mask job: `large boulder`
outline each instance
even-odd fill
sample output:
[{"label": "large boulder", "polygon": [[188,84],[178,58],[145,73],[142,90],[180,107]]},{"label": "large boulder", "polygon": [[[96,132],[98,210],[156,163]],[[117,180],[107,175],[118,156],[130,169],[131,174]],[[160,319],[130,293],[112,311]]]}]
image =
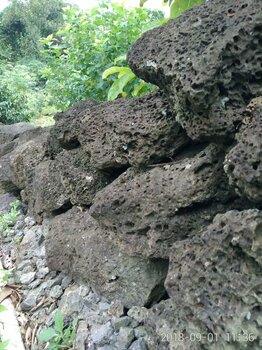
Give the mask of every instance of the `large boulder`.
[{"label": "large boulder", "polygon": [[[25,180],[30,178],[28,171],[25,175],[24,169],[29,168],[32,170],[38,158],[35,153],[31,155],[31,143],[35,144],[34,138],[41,137],[41,135],[45,133],[42,128],[35,128],[27,123],[18,123],[11,125],[0,125],[0,193],[11,192],[16,192],[25,187]],[[32,163],[30,167],[30,159],[32,159]]]},{"label": "large boulder", "polygon": [[105,296],[111,300],[119,300],[127,307],[134,305],[149,305],[162,297],[165,292],[163,285],[166,275],[169,261],[161,259],[155,259],[151,260],[140,257],[129,257],[125,252],[121,252],[111,239],[110,234],[100,229],[95,220],[86,212],[81,212],[78,208],[74,207],[69,211],[52,219],[47,235],[46,248],[49,269],[62,271],[73,276],[74,279],[93,287],[97,292]]},{"label": "large boulder", "polygon": [[237,192],[241,195],[245,196],[254,202],[262,204],[262,96],[251,101],[244,116],[243,124],[238,134],[236,135],[237,143],[230,151],[227,155],[225,161],[225,170],[229,177],[231,184],[235,186]]},{"label": "large boulder", "polygon": [[[184,336],[189,338],[191,334],[201,334],[198,349],[258,349],[262,341],[262,328],[261,317],[262,303],[261,299],[262,263],[262,213],[257,210],[248,210],[244,211],[230,211],[222,215],[216,215],[212,225],[208,226],[199,236],[175,243],[170,260],[169,270],[165,285],[179,316],[186,325]],[[213,334],[214,344],[209,345],[208,333]]]},{"label": "large boulder", "polygon": [[128,56],[128,62],[132,70],[141,78],[157,85],[166,92],[176,114],[176,118],[186,130],[189,136],[194,139],[203,139],[216,136],[223,137],[233,134],[241,120],[241,113],[237,112],[247,105],[252,98],[261,95],[261,85],[262,68],[261,61],[262,15],[262,0],[230,0],[226,1],[212,0],[186,12],[182,15],[164,25],[147,32],[135,43]]},{"label": "large boulder", "polygon": [[260,350],[262,339],[262,326],[261,317],[262,303],[261,299],[262,263],[262,245],[261,241],[262,231],[262,213],[257,210],[246,210],[244,211],[230,211],[222,215],[217,215],[212,224],[192,239],[187,239],[174,244],[167,278],[165,283],[170,299],[162,301],[148,310],[133,308],[127,314],[137,318],[145,324],[149,348],[156,348],[162,350]]},{"label": "large boulder", "polygon": [[191,157],[186,157],[173,163],[161,166],[157,166],[148,171],[136,173],[133,169],[129,169],[112,183],[98,193],[90,210],[91,215],[102,225],[111,231],[116,233],[120,240],[125,241],[126,246],[129,246],[129,253],[157,256],[167,256],[173,242],[195,234],[204,226],[209,223],[217,212],[225,211],[227,201],[233,196],[223,169],[223,163],[224,155],[223,148],[215,144],[211,144]]},{"label": "large boulder", "polygon": [[14,124],[10,125],[6,125],[2,124],[0,126],[0,145],[10,142],[14,140],[20,136],[25,132],[30,130],[34,130],[35,128],[31,124],[23,122]]},{"label": "large boulder", "polygon": [[35,167],[43,161],[48,158],[49,158],[47,140],[49,133],[49,129],[42,129],[40,134],[32,139],[28,140],[26,138],[26,142],[20,141],[15,149],[9,154],[10,158],[10,165],[15,175],[13,181],[16,186],[20,189],[28,188],[29,189],[32,183],[34,174]]},{"label": "large boulder", "polygon": [[8,193],[17,192],[19,191],[18,187],[14,184],[15,175],[10,165],[10,153],[6,154],[0,158],[0,194]]},{"label": "large boulder", "polygon": [[[87,103],[86,108],[76,115],[73,121],[74,113],[73,109],[65,117],[58,120],[51,134],[51,138],[59,141],[60,148],[71,149],[83,146],[90,155],[90,163],[95,167],[99,169],[115,169],[130,165],[137,165],[160,162],[162,160],[170,160],[177,151],[182,147],[187,144],[189,140],[185,133],[175,119],[166,100],[159,91],[139,98],[131,99],[119,99],[118,101],[95,104],[91,101]],[[57,145],[52,147],[57,150],[59,148]]]}]

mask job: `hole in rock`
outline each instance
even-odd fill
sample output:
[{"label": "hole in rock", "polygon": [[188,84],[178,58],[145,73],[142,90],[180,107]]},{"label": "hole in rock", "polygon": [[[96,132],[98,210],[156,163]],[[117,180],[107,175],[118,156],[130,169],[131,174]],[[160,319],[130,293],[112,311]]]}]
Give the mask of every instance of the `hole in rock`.
[{"label": "hole in rock", "polygon": [[61,206],[61,207],[57,209],[52,211],[52,214],[55,216],[62,214],[66,212],[72,208],[73,206],[71,202],[69,201],[65,203]]},{"label": "hole in rock", "polygon": [[122,165],[117,167],[107,168],[108,169],[104,170],[104,174],[107,176],[108,180],[109,183],[113,182],[116,179],[122,174],[129,168],[129,165]]},{"label": "hole in rock", "polygon": [[167,259],[158,258],[154,258],[150,260],[152,261],[157,265],[159,269],[161,269],[163,274],[163,278],[161,282],[153,288],[148,298],[148,302],[144,305],[146,308],[150,308],[163,300],[165,300],[169,299],[169,296],[166,290],[164,285],[168,270],[169,266],[169,260]]},{"label": "hole in rock", "polygon": [[70,150],[75,149],[80,147],[81,145],[78,139],[76,138],[72,138],[74,139],[71,139],[67,141],[62,141],[61,139],[60,144],[60,145],[63,149]]}]

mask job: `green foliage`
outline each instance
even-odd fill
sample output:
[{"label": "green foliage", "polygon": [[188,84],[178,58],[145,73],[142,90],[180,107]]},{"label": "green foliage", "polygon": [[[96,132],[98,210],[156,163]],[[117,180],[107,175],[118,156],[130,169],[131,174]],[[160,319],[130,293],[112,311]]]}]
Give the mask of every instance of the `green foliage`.
[{"label": "green foliage", "polygon": [[58,108],[65,109],[81,99],[92,98],[99,100],[106,100],[110,85],[117,79],[113,75],[106,80],[102,80],[102,75],[105,70],[111,66],[115,58],[126,53],[132,44],[137,40],[141,33],[156,25],[163,17],[162,12],[154,12],[140,8],[136,8],[129,10],[115,4],[109,4],[108,1],[103,1],[98,7],[86,12],[79,12],[74,9],[66,9],[65,14],[65,20],[66,24],[65,28],[58,32],[55,36],[52,35],[41,41],[46,45],[45,54],[48,64],[46,69],[44,75],[48,80],[47,85],[48,90],[54,98],[54,102]]},{"label": "green foliage", "polygon": [[4,46],[1,46],[0,54],[2,57],[16,59],[20,57],[31,56],[38,57],[42,46],[39,40],[40,38],[48,35],[58,30],[63,23],[63,8],[65,4],[63,0],[12,0],[9,6],[5,8],[0,17],[0,43]]},{"label": "green foliage", "polygon": [[206,0],[166,0],[163,2],[168,3],[170,10],[170,18],[174,18],[179,16],[184,12],[189,9],[204,2]]},{"label": "green foliage", "polygon": [[8,345],[9,345],[10,341],[11,340],[6,340],[2,342],[0,342],[0,350],[6,350]]},{"label": "green foliage", "polygon": [[[124,97],[127,96],[139,96],[151,91],[154,89],[154,85],[148,84],[142,80],[136,77],[136,75],[132,72],[130,68],[126,66],[112,66],[104,71],[102,76],[103,80],[114,74],[117,74],[117,79],[113,83],[110,88],[108,92],[108,97],[107,95],[109,101],[115,100],[120,95]],[[114,65],[115,64],[120,61],[125,61],[127,56],[121,56],[114,61]]]},{"label": "green foliage", "polygon": [[[9,277],[11,273],[9,270],[4,269],[0,269],[0,287],[3,287],[7,285],[8,283]],[[4,311],[3,308],[2,311]]]},{"label": "green foliage", "polygon": [[1,304],[0,305],[0,312],[4,312],[8,310],[7,309],[6,306],[5,306]]},{"label": "green foliage", "polygon": [[57,350],[64,349],[70,349],[73,345],[76,329],[76,321],[73,322],[70,326],[66,327],[64,326],[64,322],[62,314],[60,310],[58,310],[56,314],[55,319],[54,327],[52,327],[45,329],[41,331],[38,337],[39,341],[47,344],[47,349]]},{"label": "green foliage", "polygon": [[19,208],[20,204],[18,200],[10,204],[10,208],[9,212],[0,215],[0,235],[1,237],[5,237],[9,235],[10,233],[10,227],[14,226],[20,214],[20,212]]},{"label": "green foliage", "polygon": [[45,82],[41,76],[41,72],[43,69],[44,65],[41,61],[34,60],[28,61],[24,60],[13,64],[4,62],[0,63],[0,122],[7,124],[9,124],[21,121],[28,121],[33,117],[42,114],[48,114],[50,110],[50,96],[45,91]]}]

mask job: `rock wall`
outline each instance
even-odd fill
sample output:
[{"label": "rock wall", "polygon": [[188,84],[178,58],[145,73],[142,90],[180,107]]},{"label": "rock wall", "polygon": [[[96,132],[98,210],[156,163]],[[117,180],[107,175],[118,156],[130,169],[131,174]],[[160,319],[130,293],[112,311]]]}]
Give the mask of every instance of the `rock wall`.
[{"label": "rock wall", "polygon": [[142,97],[102,103],[83,101],[56,116],[56,124],[49,129],[31,128],[27,125],[0,126],[0,195],[7,192],[20,193],[30,212],[40,224],[44,219],[46,230],[46,250],[49,267],[71,275],[76,280],[91,286],[94,290],[112,300],[118,300],[129,310],[128,315],[144,323],[148,334],[147,345],[148,349],[226,349],[262,349],[262,213],[262,55],[262,4],[260,0],[245,0],[233,1],[213,0],[185,13],[180,17],[144,34],[129,52],[128,61],[134,72],[140,77],[159,86],[159,91]]}]

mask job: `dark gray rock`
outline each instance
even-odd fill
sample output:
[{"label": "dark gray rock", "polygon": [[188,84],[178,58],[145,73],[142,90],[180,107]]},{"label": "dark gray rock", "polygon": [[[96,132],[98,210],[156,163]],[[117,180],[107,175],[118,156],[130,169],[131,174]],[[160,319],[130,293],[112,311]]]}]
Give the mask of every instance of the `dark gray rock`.
[{"label": "dark gray rock", "polygon": [[55,114],[55,118],[56,124],[50,129],[49,146],[49,150],[52,157],[54,157],[60,152],[64,149],[71,150],[80,146],[78,138],[80,133],[81,127],[82,113],[86,111],[93,106],[97,105],[97,102],[93,100],[89,100],[85,101],[81,101],[77,103],[66,111],[59,113]]},{"label": "dark gray rock", "polygon": [[20,283],[26,285],[27,285],[34,281],[34,280],[36,276],[36,272],[29,272],[22,274],[20,277]]},{"label": "dark gray rock", "polygon": [[61,286],[60,285],[57,285],[53,286],[51,290],[50,289],[50,293],[49,296],[54,299],[59,299],[63,294],[63,290]]},{"label": "dark gray rock", "polygon": [[23,133],[29,130],[30,130],[34,129],[33,125],[29,124],[30,123],[20,122],[22,123],[18,123],[10,125],[0,125],[0,145],[10,142],[17,138]]},{"label": "dark gray rock", "polygon": [[135,337],[134,331],[132,328],[126,327],[121,327],[119,331],[119,333],[117,337],[117,341],[115,345],[116,345],[118,349],[128,349]]},{"label": "dark gray rock", "polygon": [[131,322],[131,318],[127,316],[123,316],[125,317],[115,318],[113,318],[111,322],[112,322],[112,325],[115,331],[117,332],[121,329],[120,328],[129,326]]},{"label": "dark gray rock", "polygon": [[56,158],[58,170],[60,174],[64,189],[70,199],[71,203],[77,205],[82,205],[87,206],[91,204],[94,198],[95,194],[107,184],[107,176],[94,168],[90,164],[90,158],[88,154],[84,148],[81,147],[76,149],[67,151],[68,150],[63,150]]},{"label": "dark gray rock", "polygon": [[[166,100],[159,91],[158,92],[135,99],[122,99],[112,102],[107,102],[99,104],[87,104],[86,109],[79,113],[73,118],[73,110],[69,115],[71,116],[59,119],[51,133],[53,139],[59,140],[60,146],[67,150],[81,146],[90,157],[90,164],[99,169],[114,169],[120,168],[129,164],[136,165],[159,162],[162,159],[166,159],[171,157],[183,146],[188,143],[189,139],[176,121]],[[71,120],[72,124],[67,125]],[[59,149],[56,145],[55,149]]]},{"label": "dark gray rock", "polygon": [[10,193],[6,193],[1,195],[0,196],[0,215],[1,215],[6,212],[9,212],[10,208],[10,204],[17,200],[17,197]]},{"label": "dark gray rock", "polygon": [[251,101],[251,102],[244,114],[243,124],[238,134],[236,135],[237,143],[230,151],[227,155],[225,161],[225,170],[229,177],[231,184],[235,186],[237,192],[258,204],[262,204],[262,97],[260,97]]},{"label": "dark gray rock", "polygon": [[81,294],[81,287],[74,285],[69,287],[68,287],[62,297],[59,304],[59,310],[60,308],[62,313],[65,317],[67,316],[76,315],[76,313],[80,313],[84,305],[84,300],[82,295]]},{"label": "dark gray rock", "polygon": [[148,348],[145,340],[141,338],[136,340],[131,344],[132,345],[128,348],[131,350],[148,350]]},{"label": "dark gray rock", "polygon": [[108,232],[101,230],[94,219],[86,212],[82,212],[76,208],[73,209],[52,219],[47,237],[46,246],[48,265],[51,270],[58,270],[71,275],[75,280],[83,282],[92,287],[96,291],[111,300],[120,300],[125,306],[129,307],[133,305],[142,305],[147,304],[159,298],[164,294],[163,283],[166,276],[167,266],[167,261],[160,259],[155,259],[151,260],[141,257],[130,257],[125,252],[121,252],[112,240]]},{"label": "dark gray rock", "polygon": [[10,141],[12,142],[4,143],[5,144],[0,144],[0,158],[5,155],[9,153],[14,150],[14,149],[17,145],[17,142],[15,141]]},{"label": "dark gray rock", "polygon": [[7,154],[0,158],[0,194],[11,193],[18,193],[19,190],[16,185],[14,185],[15,174],[12,170],[10,163],[10,153]]},{"label": "dark gray rock", "polygon": [[[173,311],[169,306],[164,317],[168,318],[173,313],[170,323],[173,328],[180,323],[178,330],[185,329],[188,336],[192,333],[206,334],[211,333],[215,334],[217,339],[216,346],[220,349],[259,349],[259,344],[261,344],[262,324],[260,320],[260,313],[262,305],[261,300],[262,261],[261,257],[262,247],[261,239],[262,231],[262,214],[257,210],[249,210],[245,211],[230,211],[222,215],[217,215],[213,223],[204,230],[200,235],[193,238],[175,243],[170,260],[169,271],[165,285],[173,303]],[[208,348],[208,340],[202,335],[197,349]],[[252,341],[246,336],[241,336],[242,331],[252,337]]]},{"label": "dark gray rock", "polygon": [[47,160],[40,163],[34,170],[34,174],[33,181],[31,187],[31,193],[29,201],[29,213],[33,215],[35,219],[40,223],[44,213],[49,214],[66,206],[70,205],[70,201],[68,196],[63,185],[62,179],[59,170],[57,162],[53,160]]},{"label": "dark gray rock", "polygon": [[252,98],[261,95],[261,42],[262,4],[260,0],[231,0],[227,1],[213,0],[206,2],[164,25],[147,32],[135,43],[128,56],[128,62],[132,70],[141,78],[159,86],[168,96],[176,114],[177,121],[185,128],[189,136],[194,139],[202,139],[217,136],[225,137],[234,134],[237,125],[241,119],[241,114],[237,111],[247,105]]},{"label": "dark gray rock", "polygon": [[108,344],[109,339],[113,332],[113,330],[110,322],[105,323],[107,324],[101,325],[93,326],[91,332],[91,338],[94,344],[102,346],[103,345]]},{"label": "dark gray rock", "polygon": [[43,161],[49,157],[48,154],[47,137],[48,139],[49,130],[43,129],[40,135],[34,138],[21,143],[14,151],[10,153],[10,165],[14,173],[13,182],[20,190],[26,188],[28,193],[30,192],[34,176],[34,171],[37,166]]},{"label": "dark gray rock", "polygon": [[170,248],[173,242],[195,234],[202,228],[211,222],[216,213],[225,211],[228,205],[223,204],[230,198],[231,194],[223,168],[224,153],[222,147],[212,144],[191,157],[186,157],[171,164],[156,167],[145,172],[135,173],[132,169],[123,174],[97,194],[90,210],[91,215],[104,227],[115,233],[114,238],[122,244],[130,255],[139,255],[159,257],[168,257]]}]

